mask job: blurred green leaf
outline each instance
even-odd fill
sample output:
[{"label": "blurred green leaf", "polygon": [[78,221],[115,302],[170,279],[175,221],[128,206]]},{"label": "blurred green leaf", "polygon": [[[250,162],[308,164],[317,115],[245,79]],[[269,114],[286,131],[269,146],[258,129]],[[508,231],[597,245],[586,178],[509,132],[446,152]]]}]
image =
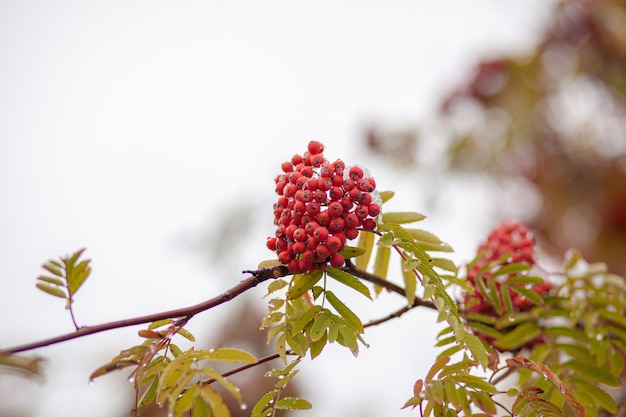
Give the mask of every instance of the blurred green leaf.
[{"label": "blurred green leaf", "polygon": [[388,224],[402,224],[411,223],[423,220],[427,217],[417,212],[386,212],[388,213],[383,213],[382,218],[383,223]]},{"label": "blurred green leaf", "polygon": [[534,322],[524,322],[493,342],[495,346],[503,350],[511,350],[516,349],[536,339],[541,334],[541,330]]},{"label": "blurred green leaf", "polygon": [[37,282],[36,287],[45,292],[56,297],[62,298],[66,299],[67,297],[66,293],[63,290],[56,286],[54,286],[44,282]]},{"label": "blurred green leaf", "polygon": [[299,398],[290,397],[286,397],[281,399],[276,403],[275,408],[285,410],[302,410],[311,409],[312,407],[311,403],[306,400]]},{"label": "blurred green leaf", "polygon": [[354,261],[356,268],[363,270],[366,270],[370,260],[374,245],[375,239],[375,234],[371,232],[365,231],[361,231],[359,235],[358,243],[358,247],[364,251],[362,255],[357,257]]},{"label": "blurred green leaf", "polygon": [[363,333],[363,326],[361,321],[358,316],[343,303],[334,293],[330,291],[326,291],[326,298],[339,315],[345,319],[353,328],[359,332]]},{"label": "blurred green leaf", "polygon": [[293,277],[292,286],[287,292],[288,299],[295,299],[301,296],[310,289],[321,279],[323,275],[322,271],[316,270],[309,273],[303,274],[297,274]]},{"label": "blurred green leaf", "polygon": [[350,274],[344,271],[335,268],[329,267],[327,270],[328,276],[345,285],[357,291],[365,296],[370,299],[372,299],[369,289],[365,284]]}]

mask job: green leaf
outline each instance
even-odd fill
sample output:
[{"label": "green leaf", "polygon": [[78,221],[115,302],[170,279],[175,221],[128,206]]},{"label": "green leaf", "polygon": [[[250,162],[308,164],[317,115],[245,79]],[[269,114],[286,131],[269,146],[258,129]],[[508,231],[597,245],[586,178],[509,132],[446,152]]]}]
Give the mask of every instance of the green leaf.
[{"label": "green leaf", "polygon": [[245,363],[249,364],[258,362],[255,356],[244,350],[236,348],[220,348],[212,350],[198,350],[196,355],[194,355],[197,360],[207,359],[219,362],[230,363]]},{"label": "green leaf", "polygon": [[54,275],[55,275],[60,278],[65,278],[64,274],[60,266],[57,263],[56,265],[51,262],[48,262],[44,264],[43,263],[42,267]]},{"label": "green leaf", "polygon": [[580,376],[599,383],[612,387],[617,387],[621,386],[620,380],[604,369],[596,367],[595,365],[591,365],[574,360],[571,360],[563,364],[564,367],[573,370]]},{"label": "green leaf", "polygon": [[324,309],[315,319],[309,331],[309,336],[312,341],[317,341],[321,339],[323,335],[325,335],[328,327],[331,321],[330,314],[328,310]]},{"label": "green leaf", "polygon": [[391,191],[379,191],[379,195],[383,204],[391,199],[395,194],[395,192]]},{"label": "green leaf", "polygon": [[156,392],[158,384],[158,376],[154,375],[151,379],[151,382],[148,388],[144,390],[138,402],[138,407],[140,408],[146,406],[150,404],[155,400],[156,396]]},{"label": "green leaf", "polygon": [[230,413],[228,407],[224,402],[222,398],[211,386],[207,385],[202,385],[200,392],[200,396],[209,407],[212,412],[212,417],[230,417]]},{"label": "green leaf", "polygon": [[375,257],[374,268],[374,274],[386,280],[389,265],[390,255],[390,248],[385,246],[379,246]]},{"label": "green leaf", "polygon": [[336,268],[328,267],[327,270],[328,276],[345,285],[357,291],[365,296],[370,299],[372,299],[369,288],[358,279],[346,272]]},{"label": "green leaf", "polygon": [[345,319],[354,329],[361,333],[363,332],[363,326],[361,321],[358,316],[345,305],[342,301],[338,299],[334,293],[330,291],[326,291],[326,298],[339,315]]},{"label": "green leaf", "polygon": [[497,413],[497,409],[495,404],[493,400],[489,395],[484,392],[480,391],[468,392],[471,399],[471,402],[483,411],[489,415],[493,415]]},{"label": "green leaf", "polygon": [[243,404],[243,400],[242,395],[240,389],[236,385],[226,378],[219,372],[212,368],[203,367],[201,370],[203,374],[212,379],[220,383],[235,399],[240,405]]},{"label": "green leaf", "polygon": [[62,287],[64,287],[65,284],[64,283],[61,279],[45,276],[39,276],[37,279],[44,282],[54,285]]},{"label": "green leaf", "polygon": [[268,290],[266,296],[270,295],[274,292],[278,291],[288,285],[287,281],[283,279],[277,279],[273,281],[268,285]]},{"label": "green leaf", "polygon": [[[402,268],[402,272],[403,280],[405,288],[405,296],[407,299],[407,303],[410,307],[414,303],[416,298],[417,284],[417,277],[413,269],[408,269]],[[402,259],[401,262],[406,263]]]},{"label": "green leaf", "polygon": [[442,258],[433,258],[432,260],[434,266],[453,273],[456,273],[458,269],[457,265],[451,260],[450,259]]},{"label": "green leaf", "polygon": [[291,334],[294,335],[302,331],[306,325],[317,316],[317,314],[324,308],[320,305],[314,305],[307,310],[292,324],[291,329]]},{"label": "green leaf", "polygon": [[578,388],[582,390],[586,393],[599,405],[612,415],[617,414],[618,408],[613,398],[607,392],[595,385],[590,383],[583,379],[577,378],[573,378],[573,382]]},{"label": "green leaf", "polygon": [[495,277],[503,275],[507,275],[516,274],[530,270],[530,265],[526,263],[513,263],[511,264],[505,265],[491,272],[491,276],[495,278]]},{"label": "green leaf", "polygon": [[361,231],[359,235],[358,243],[358,247],[364,250],[362,255],[357,257],[354,262],[356,267],[362,270],[366,270],[370,260],[375,240],[375,234],[371,232],[365,231]]},{"label": "green leaf", "polygon": [[323,275],[322,271],[316,270],[306,274],[296,274],[293,279],[293,286],[287,291],[287,295],[288,299],[295,299],[301,296],[310,289],[321,279]]},{"label": "green leaf", "polygon": [[66,299],[67,297],[66,293],[61,289],[55,286],[48,284],[44,282],[37,282],[36,287],[45,292],[49,294],[57,297]]},{"label": "green leaf", "polygon": [[382,218],[383,223],[388,224],[402,224],[411,223],[423,220],[427,217],[417,212],[389,212],[387,213],[383,213]]},{"label": "green leaf", "polygon": [[509,287],[514,291],[526,298],[535,304],[539,304],[537,305],[543,304],[544,301],[541,295],[532,290],[522,287],[514,286]]},{"label": "green leaf", "polygon": [[534,322],[525,322],[516,327],[512,330],[494,341],[495,346],[503,350],[512,350],[520,347],[537,338],[541,334],[541,330]]},{"label": "green leaf", "polygon": [[275,408],[285,410],[303,410],[310,409],[313,407],[309,401],[300,398],[290,397],[286,397],[281,399],[276,403]]},{"label": "green leaf", "polygon": [[266,417],[272,409],[266,411],[266,408],[274,399],[278,394],[280,392],[277,390],[272,390],[262,396],[258,401],[253,408],[251,412],[251,417]]},{"label": "green leaf", "polygon": [[71,271],[68,268],[68,277],[67,275],[69,291],[72,295],[76,293],[89,276],[91,272],[91,268],[88,266],[90,261],[91,260],[84,260],[74,267]]},{"label": "green leaf", "polygon": [[365,250],[361,248],[357,247],[350,246],[346,246],[343,251],[342,250],[340,254],[346,259],[358,257],[364,254]]},{"label": "green leaf", "polygon": [[311,359],[313,359],[320,355],[326,344],[328,340],[326,332],[323,332],[322,337],[318,340],[313,341],[310,346],[310,351]]},{"label": "green leaf", "polygon": [[151,323],[148,327],[149,330],[153,330],[160,327],[174,323],[172,319],[163,319]]},{"label": "green leaf", "polygon": [[190,387],[179,397],[176,400],[170,407],[174,417],[179,417],[185,412],[191,409],[199,395],[201,385],[195,384]]},{"label": "green leaf", "polygon": [[177,334],[181,335],[181,336],[190,341],[193,342],[195,341],[195,337],[187,330],[183,328],[179,328],[177,331]]},{"label": "green leaf", "polygon": [[194,405],[193,410],[191,415],[194,417],[211,417],[211,411],[208,407],[206,403],[203,401],[196,401]]}]

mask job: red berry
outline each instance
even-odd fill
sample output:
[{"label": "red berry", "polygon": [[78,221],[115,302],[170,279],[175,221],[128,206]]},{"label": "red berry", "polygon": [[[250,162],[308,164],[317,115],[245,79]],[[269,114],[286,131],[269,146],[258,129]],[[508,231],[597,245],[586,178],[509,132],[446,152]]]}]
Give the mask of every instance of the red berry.
[{"label": "red berry", "polygon": [[314,252],[313,250],[308,250],[308,249],[302,254],[301,259],[305,262],[311,264],[314,262],[315,257]]},{"label": "red berry", "polygon": [[328,230],[333,233],[341,232],[344,230],[345,224],[344,220],[338,217],[337,218],[333,218],[328,226]]},{"label": "red berry", "polygon": [[298,267],[300,272],[307,272],[312,270],[314,266],[313,262],[308,262],[303,259],[301,259],[300,258]]},{"label": "red berry", "polygon": [[365,230],[370,231],[375,229],[377,225],[375,220],[371,218],[367,218],[363,220],[362,228]]},{"label": "red berry", "polygon": [[319,227],[319,225],[317,222],[313,221],[309,221],[305,226],[304,228],[306,232],[308,235],[312,235],[315,230],[315,229]]},{"label": "red berry", "polygon": [[358,237],[359,231],[358,229],[354,228],[346,228],[345,234],[347,239],[352,240]]},{"label": "red berry", "polygon": [[283,172],[287,173],[292,172],[294,168],[292,163],[290,162],[284,162],[281,166]]},{"label": "red berry", "polygon": [[354,166],[350,168],[349,172],[349,176],[352,180],[356,182],[362,178],[364,174],[363,169],[357,166]]},{"label": "red berry", "polygon": [[298,227],[295,224],[291,224],[287,226],[285,230],[285,236],[287,239],[291,240],[295,239],[293,237],[295,231]]},{"label": "red berry", "polygon": [[323,191],[327,191],[331,189],[333,187],[333,183],[331,178],[322,178],[319,184],[319,189]]},{"label": "red berry", "polygon": [[330,250],[327,246],[323,244],[318,244],[314,252],[315,254],[316,262],[319,262],[326,261],[329,256],[331,255],[331,251]]},{"label": "red berry", "polygon": [[305,242],[306,248],[307,249],[314,250],[316,247],[318,243],[314,237],[312,236],[308,236]]},{"label": "red berry", "polygon": [[364,194],[358,189],[356,188],[351,188],[348,195],[351,201],[354,202],[358,203],[362,202]]},{"label": "red berry", "polygon": [[338,253],[336,253],[331,257],[330,262],[329,262],[332,267],[338,268],[344,265],[345,261],[344,257]]},{"label": "red berry", "polygon": [[295,215],[301,216],[306,212],[307,206],[305,202],[303,201],[296,201],[296,202],[294,205],[293,211]]},{"label": "red berry", "polygon": [[327,195],[326,194],[323,190],[319,189],[315,191],[313,195],[313,199],[318,203],[325,203],[327,199]]},{"label": "red berry", "polygon": [[334,201],[328,205],[327,211],[330,215],[332,217],[338,217],[342,214],[344,210],[344,209],[340,202]]},{"label": "red berry", "polygon": [[294,240],[301,242],[303,242],[306,240],[307,236],[307,235],[304,229],[302,228],[298,228],[294,231],[293,236]]},{"label": "red berry", "polygon": [[359,205],[354,211],[355,213],[359,218],[363,219],[368,216],[369,210],[368,212],[368,207],[363,205]]},{"label": "red berry", "polygon": [[293,273],[299,273],[300,271],[299,264],[299,260],[295,259],[293,259],[289,262],[288,267],[288,269]]},{"label": "red berry", "polygon": [[304,161],[302,156],[298,154],[297,154],[292,157],[291,162],[294,166],[300,164]]},{"label": "red berry", "polygon": [[333,165],[334,171],[338,173],[342,172],[345,168],[345,164],[341,159],[337,159],[332,165]]},{"label": "red berry", "polygon": [[342,242],[339,236],[332,236],[327,239],[326,245],[330,250],[332,253],[336,253],[341,250]]},{"label": "red berry", "polygon": [[305,177],[310,178],[313,176],[313,169],[310,167],[303,166],[300,170],[301,174]]},{"label": "red berry", "polygon": [[341,199],[339,202],[342,206],[344,210],[345,211],[349,211],[351,210],[353,206],[353,202],[351,201],[349,197],[348,197]]},{"label": "red berry", "polygon": [[313,216],[317,215],[320,211],[320,205],[316,202],[311,202],[307,204],[306,212]]},{"label": "red berry", "polygon": [[308,148],[309,153],[313,155],[322,153],[324,150],[324,146],[321,142],[312,140],[313,141],[310,141],[307,148]]},{"label": "red berry", "polygon": [[317,217],[317,221],[320,225],[321,226],[327,226],[330,224],[331,218],[330,214],[327,212],[321,212]]},{"label": "red berry", "polygon": [[342,186],[344,182],[343,177],[343,176],[339,174],[336,174],[332,176],[333,185],[338,187]]},{"label": "red berry", "polygon": [[347,229],[354,228],[358,227],[361,223],[360,219],[359,218],[356,214],[352,213],[347,213],[344,217],[345,225]]},{"label": "red berry", "polygon": [[334,186],[330,189],[329,194],[329,196],[331,200],[336,201],[342,198],[343,196],[343,191],[340,187],[336,186]]},{"label": "red berry", "polygon": [[288,251],[281,251],[278,256],[279,260],[281,263],[286,265],[289,264],[293,257],[292,253]]},{"label": "red berry", "polygon": [[381,210],[379,205],[375,203],[371,203],[368,207],[369,216],[374,217],[375,217],[379,215]]},{"label": "red berry", "polygon": [[283,190],[283,194],[287,197],[293,197],[298,189],[298,188],[295,184],[289,183],[290,184],[286,184]]},{"label": "red berry", "polygon": [[322,226],[318,226],[314,231],[312,235],[318,243],[321,242],[325,241],[328,237],[329,236],[329,232],[327,228]]},{"label": "red berry", "polygon": [[362,178],[357,182],[357,186],[359,190],[366,192],[370,192],[374,190],[374,188],[372,188],[368,179],[366,178]]},{"label": "red berry", "polygon": [[311,155],[311,165],[315,167],[318,167],[322,166],[325,161],[325,159],[322,154]]},{"label": "red berry", "polygon": [[306,250],[306,246],[304,242],[300,241],[293,243],[292,250],[293,253],[297,254],[302,253]]},{"label": "red berry", "polygon": [[276,244],[277,238],[275,237],[268,237],[267,240],[266,245],[269,250],[274,251],[276,250]]},{"label": "red berry", "polygon": [[310,178],[307,182],[306,186],[308,190],[313,191],[311,192],[318,190],[319,188],[319,180],[316,178]]},{"label": "red berry", "polygon": [[320,177],[325,178],[329,178],[332,176],[333,172],[332,166],[329,164],[325,164],[325,165],[321,167],[319,171]]},{"label": "red berry", "polygon": [[360,203],[364,205],[369,206],[372,202],[373,198],[371,194],[369,193],[365,193],[361,194],[361,199]]}]

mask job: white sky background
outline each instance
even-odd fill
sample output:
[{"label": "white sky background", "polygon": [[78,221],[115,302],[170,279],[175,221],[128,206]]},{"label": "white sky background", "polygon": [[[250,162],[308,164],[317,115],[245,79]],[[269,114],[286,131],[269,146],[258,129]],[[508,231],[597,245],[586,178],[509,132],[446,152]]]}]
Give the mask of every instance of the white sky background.
[{"label": "white sky background", "polygon": [[[273,179],[282,161],[304,150],[311,138],[325,142],[327,157],[368,165],[381,188],[397,191],[395,209],[422,211],[431,218],[423,225],[456,247],[458,259],[467,259],[477,239],[457,229],[465,224],[452,203],[446,213],[426,213],[414,180],[398,181],[396,172],[367,159],[359,148],[362,125],[371,121],[401,125],[422,120],[431,113],[437,97],[465,75],[464,71],[486,51],[519,50],[532,46],[553,3],[537,0],[520,2],[495,0],[295,2],[141,1],[5,1],[0,2],[0,307],[4,320],[0,325],[0,347],[8,347],[72,331],[73,327],[62,301],[35,290],[35,280],[43,261],[85,247],[95,272],[78,294],[75,309],[80,325],[91,325],[191,305],[218,294],[243,278],[241,272],[272,256],[265,246],[265,236],[272,231]],[[305,364],[299,377],[311,385],[304,395],[314,403],[314,409],[300,416],[340,415],[405,416],[417,413],[399,409],[410,396],[413,381],[423,376],[432,361],[435,327],[429,314],[412,312],[407,325],[398,320],[365,333],[370,346],[355,361],[348,352],[333,347],[311,364]],[[36,351],[50,360],[44,385],[0,374],[0,416],[98,416],[127,415],[131,388],[118,395],[126,373],[107,375],[88,387],[88,374],[120,351],[139,342],[136,326]],[[180,242],[208,232],[225,209],[248,198],[258,203],[258,217],[269,222],[262,232],[241,236],[247,252],[227,261],[228,269],[207,266],[206,257]],[[400,307],[396,297],[386,311]],[[481,223],[471,223],[472,230],[483,230]],[[200,324],[212,323],[209,312]]]}]

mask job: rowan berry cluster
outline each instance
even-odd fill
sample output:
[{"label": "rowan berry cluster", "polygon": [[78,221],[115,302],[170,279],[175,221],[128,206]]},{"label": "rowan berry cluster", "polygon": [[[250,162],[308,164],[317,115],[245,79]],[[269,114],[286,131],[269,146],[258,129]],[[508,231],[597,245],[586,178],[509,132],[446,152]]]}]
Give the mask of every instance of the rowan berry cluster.
[{"label": "rowan berry cluster", "polygon": [[[514,263],[526,263],[532,266],[536,263],[535,254],[535,238],[527,226],[519,222],[501,222],[489,235],[486,241],[479,246],[478,251],[480,257],[468,272],[468,280],[475,288],[473,294],[465,293],[463,299],[466,312],[477,313],[494,317],[499,316],[493,304],[486,301],[477,283],[480,275],[484,280],[496,279],[495,284],[502,304],[502,283],[508,279],[520,274],[503,275],[492,279],[490,268],[483,267],[498,261],[502,267]],[[534,305],[531,301],[509,288],[510,298],[516,311],[528,311]],[[551,284],[545,280],[542,284],[534,285],[528,288],[541,295],[545,295],[551,290]],[[482,337],[490,340],[492,338]]]},{"label": "rowan berry cluster", "polygon": [[297,154],[282,164],[282,173],[276,176],[275,180],[278,199],[274,206],[274,223],[277,227],[275,235],[267,238],[267,248],[276,252],[281,263],[288,266],[289,270],[294,273],[307,272],[313,270],[324,270],[329,264],[334,267],[341,267],[346,260],[340,253],[345,247],[346,240],[356,239],[360,230],[372,230],[376,228],[376,218],[381,212],[381,208],[375,197],[376,182],[360,167],[354,166],[347,168],[342,160],[338,159],[331,163],[323,155],[324,145],[317,141],[311,141],[303,155]]},{"label": "rowan berry cluster", "polygon": [[[476,281],[480,273],[488,280],[490,273],[489,269],[481,271],[486,265],[499,260],[504,256],[509,256],[500,264],[503,266],[514,263],[524,262],[532,266],[536,263],[535,256],[535,238],[527,226],[518,221],[510,222],[505,221],[500,223],[489,235],[486,241],[479,246],[478,251],[481,255],[468,272],[468,280],[477,288],[473,295],[465,294],[465,304],[470,306],[468,311],[494,316],[497,315],[493,305],[487,303],[478,288]],[[520,311],[528,310],[533,305],[531,301],[509,289],[514,306]],[[550,290],[549,282],[545,282],[534,286],[531,289],[540,294],[545,294]],[[501,278],[505,280],[515,275],[506,275]],[[499,290],[502,282],[496,281],[496,286]]]}]

